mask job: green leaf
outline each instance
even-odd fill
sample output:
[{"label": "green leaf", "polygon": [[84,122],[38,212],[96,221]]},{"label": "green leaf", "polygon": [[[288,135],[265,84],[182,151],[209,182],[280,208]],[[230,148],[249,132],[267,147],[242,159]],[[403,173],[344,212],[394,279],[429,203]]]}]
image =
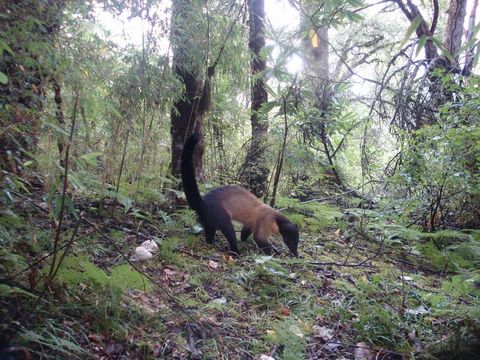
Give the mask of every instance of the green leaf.
[{"label": "green leaf", "polygon": [[404,38],[400,44],[400,48],[403,48],[406,43],[410,38],[412,35],[416,30],[420,24],[422,20],[422,19],[420,16],[416,16],[411,23],[405,34]]},{"label": "green leaf", "polygon": [[480,53],[480,46],[477,46],[475,54],[473,60],[473,67],[476,67],[479,61]]},{"label": "green leaf", "polygon": [[454,58],[450,52],[445,48],[443,44],[439,39],[435,37],[431,37],[431,39],[436,46],[441,50],[443,55],[448,58],[448,59],[451,63],[455,63],[456,62]]},{"label": "green leaf", "polygon": [[347,0],[347,3],[354,7],[360,7],[364,6],[364,2],[360,0]]},{"label": "green leaf", "polygon": [[467,50],[471,48],[478,42],[477,35],[480,29],[480,24],[479,22],[474,28],[471,35],[471,39],[466,43],[459,49],[459,53],[460,53]]},{"label": "green leaf", "polygon": [[279,104],[275,101],[268,101],[270,102],[266,102],[262,103],[262,104],[259,110],[259,113],[263,114],[267,114],[270,111],[276,106]]},{"label": "green leaf", "polygon": [[95,166],[97,163],[97,158],[101,156],[104,153],[98,152],[94,152],[90,153],[84,154],[78,157],[86,163],[90,165]]},{"label": "green leaf", "polygon": [[7,75],[0,71],[0,84],[3,84],[4,85],[8,84],[8,79]]},{"label": "green leaf", "polygon": [[347,10],[344,10],[343,13],[351,22],[359,22],[363,21],[364,17],[359,14],[358,13]]},{"label": "green leaf", "polygon": [[4,39],[0,39],[0,55],[4,54],[3,53],[3,52],[7,52],[13,55],[13,51],[8,44]]},{"label": "green leaf", "polygon": [[0,297],[4,297],[3,298],[12,296],[13,295],[24,295],[28,297],[35,298],[37,298],[37,296],[29,292],[17,287],[12,287],[8,285],[4,284],[0,284]]},{"label": "green leaf", "polygon": [[428,38],[427,36],[423,35],[420,39],[418,43],[417,48],[415,55],[416,56],[418,56],[421,51],[424,47]]},{"label": "green leaf", "polygon": [[111,280],[112,286],[118,288],[122,290],[130,289],[147,290],[151,289],[152,285],[150,281],[140,273],[127,264],[117,266],[112,269],[111,276]]},{"label": "green leaf", "polygon": [[52,129],[59,134],[69,137],[69,133],[64,129],[55,124],[47,122],[44,122],[43,125]]}]

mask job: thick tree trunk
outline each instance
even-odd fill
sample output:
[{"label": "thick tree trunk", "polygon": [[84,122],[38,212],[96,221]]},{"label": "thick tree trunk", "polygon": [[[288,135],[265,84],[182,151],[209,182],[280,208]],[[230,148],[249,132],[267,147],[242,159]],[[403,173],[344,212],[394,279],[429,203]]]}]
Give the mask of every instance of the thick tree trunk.
[{"label": "thick tree trunk", "polygon": [[264,73],[266,69],[266,60],[261,56],[261,51],[265,46],[265,28],[264,23],[265,17],[264,0],[249,0],[249,7],[250,30],[249,35],[249,48],[251,52],[251,73],[252,77],[251,94],[251,115],[252,139],[241,175],[242,182],[258,197],[262,198],[267,195],[267,191],[269,170],[266,164],[268,120],[267,114],[263,114],[259,111],[263,103],[268,102],[268,96],[265,84]]},{"label": "thick tree trunk", "polygon": [[184,141],[196,130],[201,136],[201,141],[197,144],[194,157],[195,167],[197,175],[200,180],[204,180],[203,167],[204,144],[203,139],[203,116],[210,108],[210,82],[213,72],[207,76],[205,80],[201,73],[201,64],[194,56],[195,50],[199,50],[196,38],[185,32],[186,25],[195,26],[187,19],[192,19],[192,3],[188,0],[174,0],[172,10],[172,33],[171,40],[173,52],[173,71],[184,86],[184,92],[182,97],[176,101],[171,112],[171,148],[172,156],[170,168],[172,176],[180,176],[180,162]]},{"label": "thick tree trunk", "polygon": [[462,41],[464,30],[464,23],[466,14],[466,10],[467,0],[451,0],[448,11],[448,15],[447,26],[446,30],[445,35],[444,45],[447,51],[454,57],[455,63],[451,63],[450,66],[453,69],[459,69],[458,63],[459,55],[459,51],[462,45]]},{"label": "thick tree trunk", "polygon": [[[475,28],[476,16],[478,5],[478,0],[474,0],[472,6],[470,14],[469,19],[468,29],[466,39],[466,43],[472,39]],[[473,62],[475,50],[478,45],[476,45],[469,48],[467,52],[465,63],[462,73],[463,75],[467,76],[471,75],[471,71],[473,67]]]}]

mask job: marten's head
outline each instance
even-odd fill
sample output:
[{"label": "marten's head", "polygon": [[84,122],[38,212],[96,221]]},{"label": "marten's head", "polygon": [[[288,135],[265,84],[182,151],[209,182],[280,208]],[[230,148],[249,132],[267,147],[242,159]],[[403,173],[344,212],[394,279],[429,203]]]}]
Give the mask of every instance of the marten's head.
[{"label": "marten's head", "polygon": [[298,257],[298,252],[299,234],[299,230],[297,225],[287,220],[283,219],[278,222],[279,231],[282,236],[283,241],[294,256]]}]

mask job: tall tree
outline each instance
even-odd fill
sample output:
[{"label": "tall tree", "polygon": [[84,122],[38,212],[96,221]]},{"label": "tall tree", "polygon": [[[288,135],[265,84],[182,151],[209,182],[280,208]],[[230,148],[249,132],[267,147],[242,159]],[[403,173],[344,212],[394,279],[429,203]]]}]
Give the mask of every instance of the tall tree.
[{"label": "tall tree", "polygon": [[251,119],[252,137],[250,145],[242,171],[241,176],[242,182],[257,196],[261,198],[267,195],[268,186],[267,182],[269,171],[266,160],[267,150],[267,142],[268,120],[267,114],[261,112],[261,108],[262,104],[268,101],[268,97],[265,82],[266,59],[261,55],[262,50],[265,46],[265,17],[264,0],[249,0],[249,19],[250,23],[249,40],[249,48],[251,52],[251,74],[252,78],[251,91]]},{"label": "tall tree", "polygon": [[315,138],[310,141],[320,140],[321,144],[321,151],[325,155],[333,181],[338,186],[343,186],[335,161],[335,150],[330,138],[328,126],[333,121],[330,119],[332,88],[330,79],[329,58],[329,37],[328,18],[316,15],[320,12],[321,8],[310,3],[301,3],[299,6],[302,16],[302,28],[306,34],[302,40],[303,57],[305,69],[305,77],[307,78],[309,86],[315,95],[315,99],[314,108],[317,110],[315,119],[307,124],[308,129],[307,133]]},{"label": "tall tree", "polygon": [[171,41],[173,53],[172,69],[183,87],[183,94],[174,104],[171,114],[171,135],[172,139],[171,148],[172,155],[170,171],[172,175],[176,176],[180,175],[180,161],[185,139],[195,131],[201,134],[201,140],[196,149],[194,161],[197,175],[203,180],[203,156],[204,152],[203,133],[203,117],[210,107],[210,82],[213,72],[205,78],[202,73],[202,67],[205,58],[200,37],[205,35],[198,31],[201,25],[199,18],[195,13],[202,10],[197,8],[197,3],[189,0],[174,0],[172,4],[172,26]]}]

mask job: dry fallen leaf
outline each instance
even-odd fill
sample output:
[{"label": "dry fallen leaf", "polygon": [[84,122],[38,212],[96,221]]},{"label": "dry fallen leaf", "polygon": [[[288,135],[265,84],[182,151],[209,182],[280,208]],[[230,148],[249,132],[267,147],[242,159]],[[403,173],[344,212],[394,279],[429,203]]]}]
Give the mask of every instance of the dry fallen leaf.
[{"label": "dry fallen leaf", "polygon": [[282,307],[279,311],[280,314],[284,316],[290,316],[290,309],[286,307]]},{"label": "dry fallen leaf", "polygon": [[354,353],[354,359],[357,360],[374,360],[375,358],[375,351],[368,347],[370,346],[364,342],[360,342],[355,345],[356,347]]},{"label": "dry fallen leaf", "polygon": [[172,270],[168,268],[165,268],[163,271],[165,275],[170,276],[172,276],[176,274],[176,271]]},{"label": "dry fallen leaf", "polygon": [[313,333],[314,337],[322,339],[324,341],[328,341],[333,338],[333,334],[334,334],[333,330],[323,326],[314,325],[313,328]]},{"label": "dry fallen leaf", "polygon": [[224,254],[223,257],[225,262],[227,262],[233,264],[235,262],[235,258],[233,256],[226,254]]}]

